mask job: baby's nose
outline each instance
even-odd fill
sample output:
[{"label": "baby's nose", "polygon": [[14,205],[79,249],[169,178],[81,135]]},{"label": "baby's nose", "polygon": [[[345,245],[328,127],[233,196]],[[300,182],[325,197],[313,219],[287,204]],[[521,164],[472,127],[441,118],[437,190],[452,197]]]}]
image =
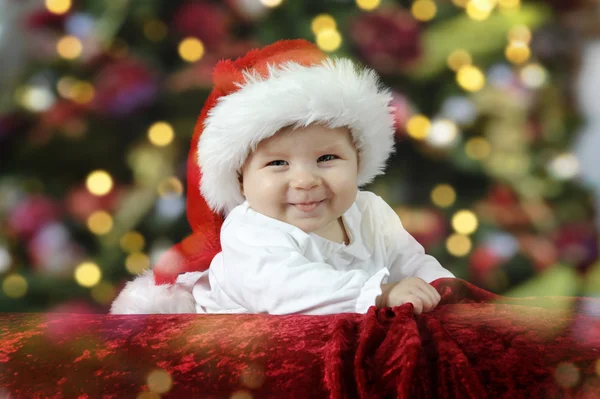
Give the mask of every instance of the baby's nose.
[{"label": "baby's nose", "polygon": [[314,187],[320,184],[320,177],[314,173],[308,170],[302,169],[295,172],[291,181],[291,186],[296,189],[309,189]]}]

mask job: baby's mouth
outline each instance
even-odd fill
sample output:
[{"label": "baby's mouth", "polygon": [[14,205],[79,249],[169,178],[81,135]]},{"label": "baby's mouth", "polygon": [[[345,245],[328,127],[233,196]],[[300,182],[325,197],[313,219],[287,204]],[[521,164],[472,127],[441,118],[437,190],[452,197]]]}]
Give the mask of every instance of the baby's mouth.
[{"label": "baby's mouth", "polygon": [[320,204],[324,202],[324,200],[320,200],[322,201],[309,202],[301,203],[295,203],[291,204],[293,205],[298,209],[304,212],[309,212],[315,210]]}]

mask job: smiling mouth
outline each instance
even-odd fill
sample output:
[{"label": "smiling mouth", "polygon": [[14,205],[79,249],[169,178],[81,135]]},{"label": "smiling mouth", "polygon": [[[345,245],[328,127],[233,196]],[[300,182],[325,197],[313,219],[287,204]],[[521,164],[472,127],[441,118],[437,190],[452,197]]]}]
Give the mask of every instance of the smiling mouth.
[{"label": "smiling mouth", "polygon": [[305,212],[309,212],[317,208],[320,204],[324,202],[324,200],[320,200],[322,201],[309,202],[301,203],[292,203],[291,205],[295,206],[298,209]]}]

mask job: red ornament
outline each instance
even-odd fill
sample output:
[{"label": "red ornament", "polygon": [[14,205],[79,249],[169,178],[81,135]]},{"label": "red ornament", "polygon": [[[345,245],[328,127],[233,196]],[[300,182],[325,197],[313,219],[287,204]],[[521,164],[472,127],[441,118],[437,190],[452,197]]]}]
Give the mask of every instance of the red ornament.
[{"label": "red ornament", "polygon": [[469,268],[470,280],[477,284],[487,283],[494,272],[501,265],[503,258],[498,255],[492,250],[486,247],[477,247],[472,253],[469,258]]},{"label": "red ornament", "polygon": [[206,2],[197,2],[195,3],[185,3],[176,11],[172,21],[172,25],[173,29],[185,37],[191,36],[200,39],[208,50],[216,50],[228,37],[229,23],[229,19],[227,14],[222,7]]},{"label": "red ornament", "polygon": [[44,226],[49,223],[58,219],[61,213],[60,208],[56,202],[49,198],[41,195],[35,195],[27,198],[13,209],[8,216],[8,225],[9,229],[22,239],[29,239]]},{"label": "red ornament", "polygon": [[119,60],[104,67],[95,79],[94,86],[96,90],[92,104],[92,108],[96,111],[102,114],[112,116],[125,116],[149,105],[153,103],[156,97],[158,91],[156,74],[146,65],[139,61],[130,58],[130,59]]},{"label": "red ornament", "polygon": [[363,14],[352,23],[350,34],[360,56],[365,62],[384,74],[398,73],[414,64],[420,57],[422,52],[421,43],[421,30],[419,22],[408,12],[398,8],[386,8],[379,11]]},{"label": "red ornament", "polygon": [[26,27],[33,30],[45,29],[49,29],[57,31],[62,31],[64,28],[64,26],[68,13],[59,15],[48,11],[45,9],[38,9],[29,14],[26,20]]},{"label": "red ornament", "polygon": [[121,188],[114,187],[108,194],[102,196],[98,196],[91,194],[83,184],[70,190],[67,195],[65,200],[65,204],[67,212],[76,219],[81,222],[84,223],[93,212],[100,210],[105,210],[109,212],[115,210],[125,190]]}]

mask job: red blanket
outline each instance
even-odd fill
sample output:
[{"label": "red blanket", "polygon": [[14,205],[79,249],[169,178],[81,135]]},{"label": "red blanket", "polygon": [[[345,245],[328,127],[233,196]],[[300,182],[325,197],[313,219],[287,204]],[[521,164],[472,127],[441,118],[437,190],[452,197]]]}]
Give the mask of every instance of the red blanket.
[{"label": "red blanket", "polygon": [[4,314],[0,320],[0,398],[159,398],[246,398],[578,398],[583,399],[600,398],[600,300],[576,298],[546,298],[512,299],[498,297],[460,280],[442,279],[433,283],[442,295],[442,302],[433,312],[414,317],[411,304],[392,309],[371,309],[366,315],[352,314],[321,316],[221,315],[141,315],[137,316],[42,314]]}]

